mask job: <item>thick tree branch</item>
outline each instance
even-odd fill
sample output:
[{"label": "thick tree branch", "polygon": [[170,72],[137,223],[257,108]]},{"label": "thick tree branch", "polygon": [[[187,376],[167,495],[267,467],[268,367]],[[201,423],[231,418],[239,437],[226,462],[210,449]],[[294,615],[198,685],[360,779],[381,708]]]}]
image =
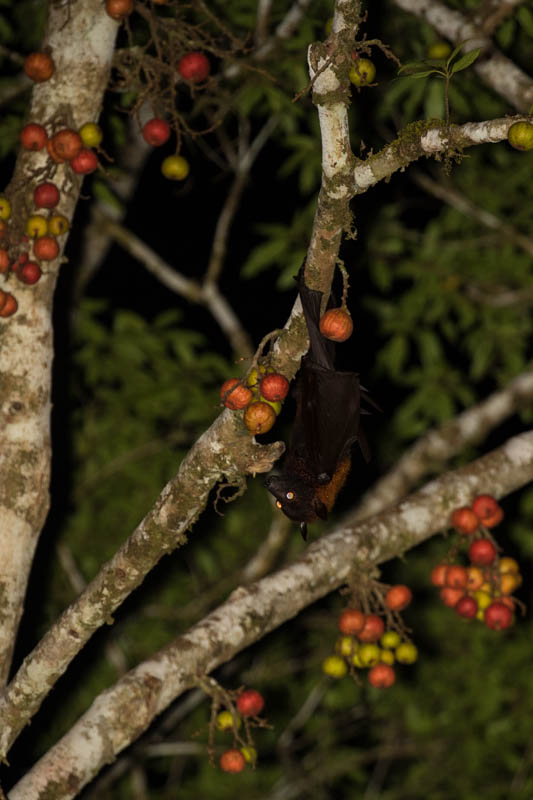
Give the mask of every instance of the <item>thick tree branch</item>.
[{"label": "thick tree branch", "polygon": [[521,116],[494,119],[481,122],[447,126],[445,122],[432,120],[425,122],[412,123],[403,130],[395,141],[387,145],[380,151],[357,164],[353,173],[354,185],[354,194],[364,193],[369,188],[424,156],[432,156],[437,157],[448,152],[455,153],[469,147],[487,143],[496,143],[507,139],[508,129],[514,122],[528,119]]},{"label": "thick tree branch", "polygon": [[185,634],[128,673],[112,687],[97,697],[92,705],[73,727],[22,779],[9,793],[10,800],[40,800],[53,786],[54,800],[73,798],[113,757],[146,730],[152,720],[182,693],[195,685],[199,674],[208,673],[297,614],[309,605],[345,583],[358,567],[365,571],[373,565],[401,554],[448,526],[451,512],[455,507],[470,503],[476,494],[486,492],[500,498],[533,480],[533,431],[507,440],[505,445],[462,468],[439,477],[389,511],[350,527],[341,528],[311,545],[295,563],[247,588],[237,588],[226,602]]},{"label": "thick tree branch", "polygon": [[242,483],[245,474],[269,471],[284,447],[280,442],[266,446],[258,446],[241,423],[238,415],[226,410],[201,437],[183,461],[177,474],[163,489],[155,505],[126,542],[100,571],[76,601],[68,607],[26,659],[0,699],[0,754],[5,755],[17,734],[36,711],[44,698],[75,656],[98,628],[109,621],[113,613],[130,593],[136,588],[161,557],[187,542],[186,533],[206,506],[209,494],[215,483],[225,477],[229,482]]},{"label": "thick tree branch", "polygon": [[[0,473],[2,477],[0,492],[0,594],[2,598],[2,622],[0,630],[0,684],[7,676],[35,546],[48,509],[48,492],[50,473],[50,419],[51,367],[53,352],[51,317],[52,298],[62,255],[50,263],[38,284],[28,287],[11,274],[2,288],[15,294],[19,306],[17,314],[0,322],[1,335],[0,382],[2,386],[2,401],[0,411]],[[97,120],[108,79],[117,26],[105,13],[100,0],[90,0],[67,7],[50,3],[48,30],[43,46],[49,47],[55,63],[55,72],[50,81],[34,86],[28,118],[41,123],[62,122],[77,128],[89,120]],[[29,210],[34,208],[32,194],[37,183],[43,180],[43,169],[49,162],[46,155],[25,151],[19,155],[12,181],[6,191],[14,209],[10,223],[13,229],[23,231]],[[71,220],[79,195],[81,181],[69,168],[59,165],[53,178],[61,191],[59,211]]]},{"label": "thick tree branch", "polygon": [[355,159],[351,151],[348,113],[351,97],[348,76],[352,62],[351,55],[354,37],[360,24],[361,3],[350,0],[336,0],[331,34],[325,44],[319,43],[312,45],[308,51],[308,66],[313,88],[313,101],[317,107],[322,143],[322,179],[308,253],[308,262],[306,277],[308,285],[324,292],[325,296],[329,295],[335,262],[338,254],[343,232],[350,229],[351,221],[349,202],[353,195],[352,172]]}]

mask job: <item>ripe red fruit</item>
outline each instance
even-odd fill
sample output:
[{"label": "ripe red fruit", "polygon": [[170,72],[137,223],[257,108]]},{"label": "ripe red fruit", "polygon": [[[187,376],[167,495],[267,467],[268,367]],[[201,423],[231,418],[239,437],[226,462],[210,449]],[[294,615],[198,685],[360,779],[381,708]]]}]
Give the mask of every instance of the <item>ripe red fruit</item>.
[{"label": "ripe red fruit", "polygon": [[98,166],[98,159],[95,153],[90,148],[81,148],[79,152],[70,162],[72,169],[78,174],[87,174],[93,172]]},{"label": "ripe red fruit", "polygon": [[342,633],[349,636],[358,634],[363,629],[365,621],[365,614],[358,609],[346,608],[340,613],[338,621],[338,627]]},{"label": "ripe red fruit", "polygon": [[461,533],[467,535],[473,534],[479,526],[479,519],[476,513],[469,507],[461,507],[454,511],[451,516],[451,524]]},{"label": "ripe red fruit", "polygon": [[245,410],[243,419],[246,426],[251,433],[255,435],[265,433],[271,429],[275,422],[276,418],[276,414],[272,406],[265,402],[258,401],[250,404]]},{"label": "ripe red fruit", "polygon": [[53,60],[48,54],[40,52],[34,52],[27,56],[23,65],[23,70],[29,78],[35,82],[43,82],[49,80],[54,73],[55,67]]},{"label": "ripe red fruit", "polygon": [[36,262],[28,261],[28,262],[19,267],[16,273],[18,278],[25,284],[32,285],[38,282],[42,274],[40,267]]},{"label": "ripe red fruit", "polygon": [[5,292],[4,294],[3,303],[0,299],[1,306],[0,307],[0,317],[4,318],[8,317],[12,315],[17,311],[18,307],[18,303],[15,297],[11,293]]},{"label": "ripe red fruit", "polygon": [[477,496],[472,503],[472,508],[479,518],[484,526],[488,528],[491,528],[497,525],[503,518],[503,511],[501,507],[493,497],[485,494]]},{"label": "ripe red fruit", "polygon": [[448,568],[448,564],[438,564],[432,569],[431,576],[431,581],[433,585],[438,586],[444,586],[446,581],[446,573]]},{"label": "ripe red fruit", "polygon": [[468,579],[468,573],[465,567],[458,565],[450,565],[446,573],[446,586],[453,589],[462,589],[466,588]]},{"label": "ripe red fruit", "polygon": [[475,540],[470,546],[468,553],[471,563],[480,566],[484,566],[492,564],[497,554],[496,548],[490,540],[485,538]]},{"label": "ripe red fruit", "polygon": [[384,625],[383,621],[379,616],[372,614],[368,614],[365,619],[364,625],[357,635],[360,641],[365,642],[374,642],[380,639],[384,632]]},{"label": "ripe red fruit", "polygon": [[487,626],[488,627],[494,630],[502,630],[510,626],[513,620],[513,614],[511,609],[504,603],[500,601],[495,601],[486,608],[484,612],[484,621]]},{"label": "ripe red fruit", "polygon": [[395,671],[389,664],[379,663],[369,670],[368,677],[369,683],[376,688],[388,688],[394,684],[395,680]]},{"label": "ripe red fruit", "polygon": [[113,19],[119,21],[130,15],[134,8],[133,0],[106,0],[105,9],[107,14]]},{"label": "ripe red fruit", "polygon": [[170,138],[171,130],[169,125],[165,120],[157,118],[153,118],[146,123],[143,128],[142,134],[147,143],[155,147],[163,145]]},{"label": "ripe red fruit", "polygon": [[55,237],[47,235],[35,239],[33,248],[35,257],[40,260],[49,261],[55,259],[59,253],[59,245]]},{"label": "ripe red fruit", "polygon": [[463,595],[455,605],[454,607],[457,614],[465,618],[471,619],[476,616],[478,608],[477,601],[472,597],[468,595]]},{"label": "ripe red fruit", "polygon": [[6,249],[2,248],[0,251],[0,274],[4,274],[8,272],[10,264],[9,259],[8,253]]},{"label": "ripe red fruit", "polygon": [[264,700],[261,694],[256,689],[250,689],[242,692],[237,699],[236,703],[236,707],[240,714],[244,716],[257,716],[262,710],[264,706]]},{"label": "ripe red fruit", "polygon": [[463,589],[455,589],[448,586],[444,586],[440,591],[440,596],[444,604],[449,607],[454,607],[463,595]]},{"label": "ripe red fruit", "polygon": [[24,126],[20,134],[20,141],[23,148],[32,151],[37,151],[42,149],[46,144],[48,139],[46,129],[41,125],[34,123],[30,123]]},{"label": "ripe red fruit", "polygon": [[260,383],[260,394],[267,400],[275,402],[282,401],[287,396],[289,388],[289,381],[283,375],[276,373],[272,373],[265,376]]},{"label": "ripe red fruit", "polygon": [[219,763],[222,770],[229,773],[239,773],[244,769],[246,762],[243,754],[237,749],[229,749],[221,755]]},{"label": "ripe red fruit", "polygon": [[60,158],[65,161],[70,161],[77,156],[82,148],[83,144],[81,137],[77,132],[71,129],[63,129],[52,136],[50,141],[54,152]]},{"label": "ripe red fruit", "polygon": [[49,155],[55,163],[64,163],[65,159],[60,156],[56,151],[53,144],[52,140],[48,139],[46,143],[46,148]]},{"label": "ripe red fruit", "polygon": [[353,329],[353,323],[350,316],[347,311],[341,308],[336,308],[327,310],[320,320],[319,327],[322,334],[327,339],[337,342],[344,342],[351,336]]},{"label": "ripe red fruit", "polygon": [[252,399],[252,393],[250,389],[245,386],[236,378],[228,378],[222,385],[220,391],[220,396],[221,400],[226,407],[235,410],[242,409],[249,405]]},{"label": "ripe red fruit", "polygon": [[34,194],[34,203],[37,208],[52,208],[56,206],[60,198],[60,194],[56,185],[50,182],[44,182],[36,187]]},{"label": "ripe red fruit", "polygon": [[395,585],[388,590],[386,594],[385,603],[390,610],[394,611],[401,611],[409,605],[412,599],[412,591],[405,585]]},{"label": "ripe red fruit", "polygon": [[178,63],[178,73],[185,79],[195,83],[203,81],[207,78],[210,72],[210,63],[207,57],[201,52],[194,51],[183,56]]}]

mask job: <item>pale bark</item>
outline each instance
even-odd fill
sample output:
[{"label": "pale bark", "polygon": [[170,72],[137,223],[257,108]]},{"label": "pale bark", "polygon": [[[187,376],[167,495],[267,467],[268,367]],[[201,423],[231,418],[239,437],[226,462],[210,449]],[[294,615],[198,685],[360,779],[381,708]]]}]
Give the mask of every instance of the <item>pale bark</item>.
[{"label": "pale bark", "polygon": [[[51,454],[50,446],[51,370],[53,355],[53,339],[51,322],[52,300],[61,257],[48,265],[39,283],[33,286],[25,286],[12,274],[2,288],[16,296],[19,306],[16,315],[0,320],[1,353],[0,358],[0,473],[2,477],[0,492],[0,592],[2,613],[0,619],[0,682],[5,682],[9,670],[29,573],[37,540],[48,510]],[[33,88],[28,119],[43,124],[56,121],[75,128],[98,117],[108,79],[117,26],[104,12],[101,0],[89,0],[82,3],[70,4],[70,20],[67,7],[51,3],[48,28],[43,47],[49,47],[56,69],[52,79]],[[12,227],[23,231],[26,217],[33,212],[32,190],[44,178],[35,173],[46,164],[46,155],[24,152],[19,156],[13,178],[6,192],[13,205]],[[79,194],[81,182],[68,167],[59,166],[53,179],[62,192],[58,210],[71,220]]]}]

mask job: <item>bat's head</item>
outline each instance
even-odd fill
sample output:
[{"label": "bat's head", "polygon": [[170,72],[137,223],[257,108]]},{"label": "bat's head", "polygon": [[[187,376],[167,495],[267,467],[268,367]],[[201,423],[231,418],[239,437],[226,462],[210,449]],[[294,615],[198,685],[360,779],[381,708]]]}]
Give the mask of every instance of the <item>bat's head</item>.
[{"label": "bat's head", "polygon": [[325,505],[316,495],[314,489],[293,475],[285,474],[271,475],[265,481],[265,487],[273,494],[277,501],[276,505],[293,521],[302,523],[314,521],[318,518],[327,520],[327,510]]}]

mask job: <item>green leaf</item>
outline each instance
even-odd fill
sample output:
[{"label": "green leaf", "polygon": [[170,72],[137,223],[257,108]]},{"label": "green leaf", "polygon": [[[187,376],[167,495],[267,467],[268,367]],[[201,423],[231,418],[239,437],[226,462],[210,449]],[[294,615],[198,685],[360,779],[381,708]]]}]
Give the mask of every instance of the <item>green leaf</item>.
[{"label": "green leaf", "polygon": [[100,202],[117,210],[123,210],[123,204],[105,182],[98,178],[93,180],[92,189],[93,196]]},{"label": "green leaf", "polygon": [[480,47],[473,50],[465,54],[465,55],[452,65],[451,74],[454,74],[465,69],[471,65],[478,57],[480,53]]},{"label": "green leaf", "polygon": [[503,22],[496,32],[496,38],[499,45],[503,48],[507,48],[512,45],[515,35],[517,26],[515,18],[509,18]]},{"label": "green leaf", "polygon": [[463,40],[457,45],[448,58],[446,62],[446,63],[448,67],[461,50],[466,42],[468,40]]},{"label": "green leaf", "polygon": [[425,77],[431,74],[438,74],[444,76],[444,72],[435,67],[428,70],[428,65],[436,62],[421,61],[419,62],[410,62],[402,66],[398,71],[398,75],[404,73],[410,77],[417,78]]},{"label": "green leaf", "polygon": [[527,34],[533,38],[533,11],[524,6],[520,6],[516,14],[516,18],[523,29]]}]

